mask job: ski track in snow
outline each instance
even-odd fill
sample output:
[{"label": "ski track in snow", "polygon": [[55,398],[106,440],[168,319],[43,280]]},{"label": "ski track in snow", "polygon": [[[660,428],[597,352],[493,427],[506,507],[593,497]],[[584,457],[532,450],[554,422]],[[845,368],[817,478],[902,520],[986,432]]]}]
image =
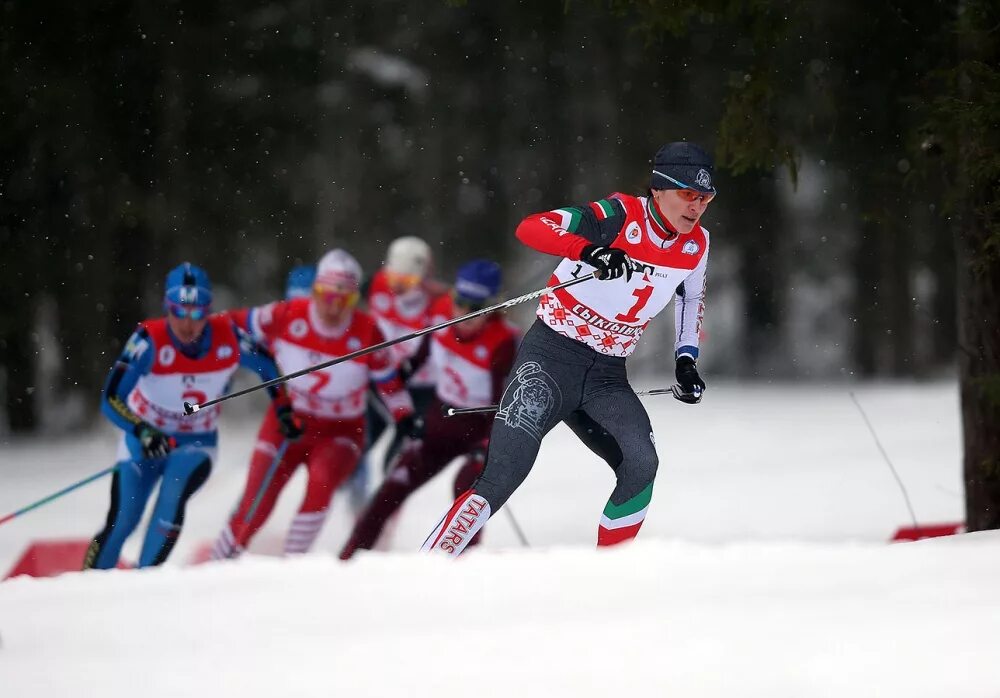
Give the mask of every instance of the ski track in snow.
[{"label": "ski track in snow", "polygon": [[[257,421],[231,418],[223,424],[220,459],[206,487],[191,500],[183,535],[165,569],[68,575],[52,580],[17,579],[0,584],[0,696],[293,696],[592,695],[622,694],[705,696],[1000,696],[1000,596],[1000,536],[991,533],[886,547],[894,528],[910,523],[902,497],[844,386],[714,386],[697,408],[664,397],[647,398],[661,461],[653,502],[637,545],[595,554],[596,521],[613,486],[613,474],[560,426],[544,443],[536,468],[509,503],[533,547],[524,552],[504,514],[488,524],[484,548],[454,564],[413,554],[368,554],[345,566],[333,558],[350,525],[345,498],[339,497],[314,554],[290,561],[254,554],[239,562],[182,568],[198,544],[214,538],[241,490]],[[962,514],[958,396],[954,383],[865,385],[853,387],[900,474],[922,523],[959,520]],[[19,440],[0,446],[0,513],[11,511],[112,463],[117,439],[111,429],[73,437]],[[30,539],[91,536],[104,522],[110,480],[104,480],[0,527],[0,572],[8,569]],[[390,547],[413,552],[451,500],[451,469],[407,502]],[[251,551],[266,554],[276,551],[303,492],[301,474],[294,479]],[[124,549],[127,560],[138,556],[138,532]]]}]

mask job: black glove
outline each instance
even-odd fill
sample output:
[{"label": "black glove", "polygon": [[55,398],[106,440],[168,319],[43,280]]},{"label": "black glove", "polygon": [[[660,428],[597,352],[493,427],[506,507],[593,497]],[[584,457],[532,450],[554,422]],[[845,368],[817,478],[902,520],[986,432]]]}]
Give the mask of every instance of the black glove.
[{"label": "black glove", "polygon": [[633,273],[633,262],[627,253],[620,249],[611,247],[595,245],[591,244],[585,247],[581,253],[580,260],[589,264],[597,269],[601,280],[616,279],[624,275],[630,281]]},{"label": "black glove", "polygon": [[289,441],[295,441],[301,437],[305,431],[305,426],[302,420],[294,411],[290,403],[282,402],[276,405],[275,411],[276,417],[279,423],[279,429],[284,437]]},{"label": "black glove", "polygon": [[683,356],[677,359],[675,373],[677,384],[671,387],[674,397],[680,401],[689,404],[696,404],[700,402],[706,387],[704,380],[700,377],[694,360],[688,356]]},{"label": "black glove", "polygon": [[389,472],[396,464],[399,455],[404,448],[408,450],[419,447],[425,432],[425,423],[423,417],[412,413],[397,421],[395,425],[395,432],[385,455],[384,462],[385,471]]},{"label": "black glove", "polygon": [[411,359],[407,358],[401,361],[398,370],[400,378],[405,385],[415,372]]},{"label": "black glove", "polygon": [[134,434],[138,439],[141,445],[144,459],[161,459],[167,456],[176,444],[175,439],[162,432],[148,423],[143,422],[135,426]]},{"label": "black glove", "polygon": [[412,412],[397,422],[396,427],[396,431],[397,437],[406,437],[412,440],[417,441],[422,440],[425,434],[425,423],[423,417]]}]

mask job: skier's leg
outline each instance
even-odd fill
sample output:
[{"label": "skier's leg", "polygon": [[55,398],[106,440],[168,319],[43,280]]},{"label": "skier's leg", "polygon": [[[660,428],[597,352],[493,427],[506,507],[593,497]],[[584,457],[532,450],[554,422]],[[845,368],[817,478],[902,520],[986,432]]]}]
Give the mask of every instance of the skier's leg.
[{"label": "skier's leg", "polygon": [[610,467],[616,471],[621,463],[623,456],[617,441],[608,431],[583,410],[576,410],[566,418],[565,423],[592,452],[607,462]]},{"label": "skier's leg", "polygon": [[226,527],[220,534],[212,550],[212,559],[236,558],[248,546],[251,539],[267,520],[281,491],[291,477],[297,465],[303,460],[304,450],[299,444],[309,437],[304,435],[301,440],[290,444],[274,470],[273,476],[267,487],[263,487],[268,471],[272,469],[284,438],[279,429],[276,419],[270,411],[260,429],[247,476],[247,481],[239,502]]},{"label": "skier's leg", "polygon": [[579,405],[585,378],[597,355],[590,349],[575,341],[558,334],[537,322],[525,336],[493,423],[484,469],[471,488],[458,499],[439,522],[423,545],[422,550],[458,555],[489,517],[501,507],[527,476],[537,456],[543,436]]},{"label": "skier's leg", "polygon": [[594,376],[595,389],[589,390],[582,407],[582,412],[567,421],[584,442],[609,463],[616,475],[617,483],[602,514],[598,534],[598,546],[610,546],[633,539],[642,525],[651,497],[658,461],[651,425],[644,407],[627,382],[622,365],[620,373],[616,370],[609,371],[610,377],[620,377],[617,381],[608,380],[609,376]]},{"label": "skier's leg", "polygon": [[375,547],[389,519],[398,511],[405,499],[439,472],[450,459],[441,459],[423,446],[406,450],[398,456],[392,469],[387,475],[359,518],[348,540],[340,554],[340,558],[344,560],[350,559],[358,549],[371,549]]},{"label": "skier's leg", "polygon": [[320,533],[328,513],[333,494],[357,466],[361,451],[358,440],[345,435],[330,436],[325,434],[314,442],[306,459],[308,478],[305,495],[299,511],[293,519],[283,550],[287,554],[301,554],[309,551]]},{"label": "skier's leg", "polygon": [[185,446],[171,452],[167,458],[154,511],[147,530],[138,564],[139,567],[160,565],[166,560],[176,543],[182,529],[187,501],[206,481],[211,471],[212,449],[190,446]]},{"label": "skier's leg", "polygon": [[123,545],[140,521],[147,501],[162,468],[162,462],[132,459],[127,457],[128,451],[122,448],[118,456],[127,456],[118,462],[118,468],[113,475],[111,485],[111,499],[105,526],[94,538],[87,550],[83,563],[83,569],[110,569],[117,565]]}]

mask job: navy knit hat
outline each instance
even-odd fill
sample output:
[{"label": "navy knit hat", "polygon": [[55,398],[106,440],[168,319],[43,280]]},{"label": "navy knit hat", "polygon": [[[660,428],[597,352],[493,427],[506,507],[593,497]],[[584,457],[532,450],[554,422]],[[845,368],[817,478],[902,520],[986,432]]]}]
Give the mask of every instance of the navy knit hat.
[{"label": "navy knit hat", "polygon": [[471,304],[481,304],[496,296],[500,289],[502,272],[499,265],[489,260],[477,259],[465,263],[458,271],[455,286],[455,293],[457,298]]},{"label": "navy knit hat", "polygon": [[654,157],[650,185],[650,189],[690,189],[706,193],[716,193],[712,180],[714,165],[712,157],[701,147],[689,142],[674,142],[665,145],[659,149]]}]

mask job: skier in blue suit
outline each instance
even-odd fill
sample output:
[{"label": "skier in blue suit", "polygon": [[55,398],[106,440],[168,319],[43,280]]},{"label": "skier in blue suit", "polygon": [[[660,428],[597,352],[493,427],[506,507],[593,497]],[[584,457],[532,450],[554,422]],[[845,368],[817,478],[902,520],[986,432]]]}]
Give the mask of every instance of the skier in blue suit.
[{"label": "skier in blue suit", "polygon": [[[187,501],[207,480],[216,451],[219,405],[185,416],[183,402],[202,403],[226,393],[233,373],[241,366],[257,372],[265,382],[279,375],[272,356],[238,328],[227,314],[211,314],[212,290],[205,270],[185,262],[168,273],[164,301],[165,317],[144,321],[135,329],[107,378],[101,410],[123,433],[111,489],[111,501],[105,527],[92,539],[82,567],[107,569],[116,566],[123,544],[137,526],[156,482],[161,484],[138,562],[139,567],[158,565],[167,559],[180,533]],[[302,433],[282,385],[269,390],[283,428],[290,439]]]}]

